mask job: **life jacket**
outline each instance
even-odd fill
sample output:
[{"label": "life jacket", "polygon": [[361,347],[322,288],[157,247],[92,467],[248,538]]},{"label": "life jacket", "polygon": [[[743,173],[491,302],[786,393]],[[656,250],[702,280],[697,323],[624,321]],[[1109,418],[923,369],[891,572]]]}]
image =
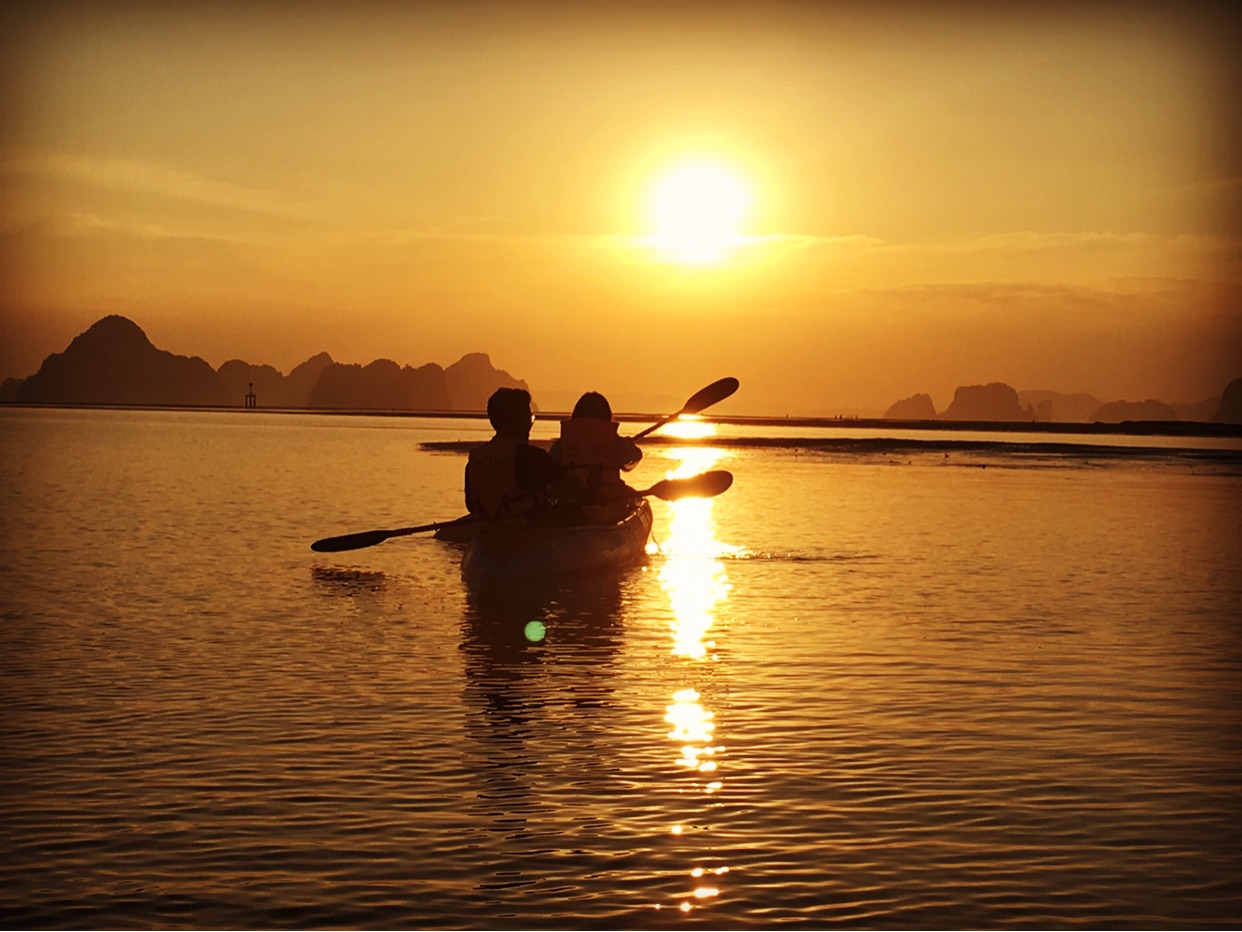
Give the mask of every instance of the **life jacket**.
[{"label": "life jacket", "polygon": [[614,421],[590,417],[579,417],[562,420],[558,449],[562,464],[580,475],[586,484],[589,497],[598,497],[612,489],[621,490],[626,486],[620,477],[616,451],[618,424]]},{"label": "life jacket", "polygon": [[470,453],[466,467],[467,485],[473,502],[466,503],[473,511],[476,503],[484,517],[497,518],[517,513],[534,506],[534,500],[520,489],[517,479],[516,450],[527,441],[515,438],[495,437]]}]

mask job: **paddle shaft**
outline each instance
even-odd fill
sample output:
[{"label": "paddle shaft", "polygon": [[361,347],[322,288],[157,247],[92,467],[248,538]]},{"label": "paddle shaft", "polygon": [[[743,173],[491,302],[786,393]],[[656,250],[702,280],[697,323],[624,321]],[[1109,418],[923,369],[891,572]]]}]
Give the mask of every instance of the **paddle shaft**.
[{"label": "paddle shaft", "polygon": [[[458,519],[396,529],[374,530],[320,539],[311,544],[311,550],[318,552],[337,552],[361,549],[377,545],[392,538],[411,535],[485,520],[480,516],[468,515]],[[698,475],[681,479],[665,479],[644,490],[636,490],[633,494],[641,497],[654,496],[667,501],[673,501],[687,497],[711,497],[722,493],[731,486],[733,479],[732,474],[724,470],[712,470]],[[629,497],[631,493],[626,493],[617,498]]]},{"label": "paddle shaft", "polygon": [[646,436],[684,414],[694,414],[732,395],[739,386],[738,379],[731,377],[721,379],[702,389],[690,398],[682,408],[674,414],[668,416],[638,433],[631,439],[636,441]]},{"label": "paddle shaft", "polygon": [[311,549],[317,552],[336,552],[360,549],[376,545],[394,537],[406,536],[429,531],[437,531],[443,528],[472,523],[483,520],[475,515],[468,515],[458,519],[396,529],[366,531],[321,539],[312,543]]}]

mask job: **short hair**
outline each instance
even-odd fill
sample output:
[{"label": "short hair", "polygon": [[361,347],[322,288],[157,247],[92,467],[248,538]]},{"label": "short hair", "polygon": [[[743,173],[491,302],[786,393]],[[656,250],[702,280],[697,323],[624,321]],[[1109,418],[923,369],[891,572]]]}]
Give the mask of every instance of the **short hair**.
[{"label": "short hair", "polygon": [[531,410],[531,394],[524,389],[500,387],[490,396],[487,403],[488,418],[494,429],[500,430],[510,427],[528,427]]},{"label": "short hair", "polygon": [[583,394],[575,405],[572,414],[572,418],[591,417],[606,420],[612,420],[612,412],[608,400],[601,393],[590,391]]}]

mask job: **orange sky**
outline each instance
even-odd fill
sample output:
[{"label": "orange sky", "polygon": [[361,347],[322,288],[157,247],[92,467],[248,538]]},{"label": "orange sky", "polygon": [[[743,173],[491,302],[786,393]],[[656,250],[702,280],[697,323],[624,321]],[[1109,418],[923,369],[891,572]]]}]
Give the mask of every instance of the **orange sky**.
[{"label": "orange sky", "polygon": [[[220,363],[234,357],[287,370],[321,349],[346,362],[450,363],[476,349],[529,383],[543,405],[592,387],[625,402],[661,395],[678,400],[723,374],[740,377],[743,388],[720,412],[766,414],[880,413],[897,398],[928,391],[942,411],[958,385],[991,382],[1133,400],[1201,401],[1242,375],[1236,29],[1206,4],[671,3],[667,4],[361,4],[51,4],[37,13],[3,13],[3,108],[0,126],[0,376],[24,376],[102,315],[121,312],[139,323],[158,347]],[[662,174],[691,155],[728,168],[751,194],[738,241],[709,264],[684,264],[652,245],[651,191]]]}]

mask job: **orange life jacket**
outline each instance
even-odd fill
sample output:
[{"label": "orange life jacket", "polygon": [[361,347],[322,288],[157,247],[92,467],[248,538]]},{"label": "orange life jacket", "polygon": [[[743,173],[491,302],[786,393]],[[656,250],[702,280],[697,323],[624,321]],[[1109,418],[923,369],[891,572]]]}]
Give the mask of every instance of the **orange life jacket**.
[{"label": "orange life jacket", "polygon": [[562,464],[579,474],[587,485],[588,495],[594,497],[607,493],[610,489],[621,490],[626,486],[620,476],[617,455],[618,423],[589,416],[562,420],[558,449]]},{"label": "orange life jacket", "polygon": [[533,497],[523,492],[519,487],[517,479],[516,450],[526,441],[515,438],[496,437],[470,452],[466,468],[467,489],[473,501],[467,503],[472,512],[476,505],[485,517],[499,517],[520,512],[534,506]]}]

